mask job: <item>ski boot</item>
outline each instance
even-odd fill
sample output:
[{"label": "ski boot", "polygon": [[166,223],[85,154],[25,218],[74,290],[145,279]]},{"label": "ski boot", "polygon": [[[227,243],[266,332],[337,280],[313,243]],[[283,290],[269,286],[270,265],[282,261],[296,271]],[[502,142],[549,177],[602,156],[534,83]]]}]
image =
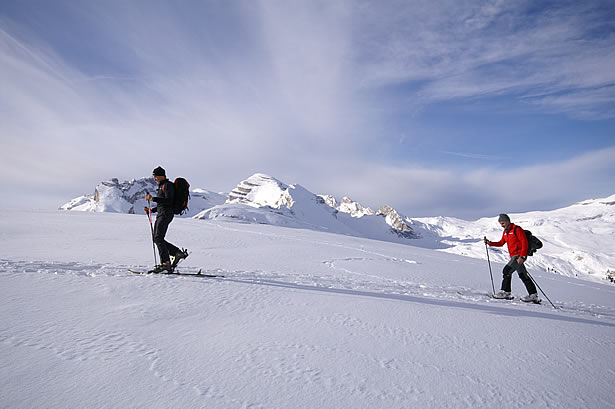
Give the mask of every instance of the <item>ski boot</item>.
[{"label": "ski boot", "polygon": [[149,273],[172,273],[174,268],[170,262],[171,261],[168,261],[156,266],[151,270],[147,272]]},{"label": "ski boot", "polygon": [[504,291],[502,290],[492,296],[493,298],[497,299],[501,299],[510,300],[514,299],[514,296],[512,296],[511,292]]},{"label": "ski boot", "polygon": [[186,249],[180,249],[173,258],[173,262],[172,262],[171,266],[173,269],[178,265],[180,261],[187,258],[189,254],[188,250]]},{"label": "ski boot", "polygon": [[521,298],[521,301],[526,302],[530,302],[538,304],[542,303],[540,297],[539,299],[537,293],[534,293]]}]

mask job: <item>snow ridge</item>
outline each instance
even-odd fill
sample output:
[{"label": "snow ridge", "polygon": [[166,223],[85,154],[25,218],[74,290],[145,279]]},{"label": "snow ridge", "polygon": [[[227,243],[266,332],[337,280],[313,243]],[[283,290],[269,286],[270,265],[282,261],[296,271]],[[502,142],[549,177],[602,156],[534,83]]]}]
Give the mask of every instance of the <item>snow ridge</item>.
[{"label": "snow ridge", "polygon": [[[134,214],[143,212],[143,208],[149,206],[144,195],[149,192],[152,196],[157,189],[157,185],[152,177],[144,178],[120,182],[117,178],[102,182],[97,185],[93,194],[78,197],[61,206],[59,210],[123,213]],[[188,211],[182,217],[191,217],[205,209],[224,202],[225,196],[202,189],[191,189],[191,197]],[[156,204],[151,203],[152,207]]]}]

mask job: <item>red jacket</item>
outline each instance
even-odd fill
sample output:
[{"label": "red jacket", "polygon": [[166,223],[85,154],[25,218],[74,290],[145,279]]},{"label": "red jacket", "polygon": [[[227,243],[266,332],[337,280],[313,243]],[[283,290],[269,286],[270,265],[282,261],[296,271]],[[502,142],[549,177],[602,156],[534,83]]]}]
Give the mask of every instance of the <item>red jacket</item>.
[{"label": "red jacket", "polygon": [[493,242],[489,241],[488,245],[499,247],[503,246],[504,243],[507,243],[509,253],[511,257],[519,255],[525,257],[528,253],[528,244],[526,236],[524,231],[522,228],[511,223],[508,228],[504,232],[501,240],[497,242]]}]

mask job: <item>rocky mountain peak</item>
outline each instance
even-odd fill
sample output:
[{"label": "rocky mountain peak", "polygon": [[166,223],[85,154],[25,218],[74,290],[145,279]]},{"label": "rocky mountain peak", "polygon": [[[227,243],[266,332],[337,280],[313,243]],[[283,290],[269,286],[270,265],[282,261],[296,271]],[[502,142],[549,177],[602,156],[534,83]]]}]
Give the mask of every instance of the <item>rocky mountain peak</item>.
[{"label": "rocky mountain peak", "polygon": [[417,238],[419,237],[412,229],[404,220],[395,209],[387,205],[381,206],[376,214],[380,215],[385,217],[386,223],[390,225],[394,229],[396,233],[403,237],[410,238]]},{"label": "rocky mountain peak", "polygon": [[[116,177],[99,183],[92,194],[78,197],[61,206],[60,210],[70,210],[100,212],[126,213],[133,214],[143,212],[143,208],[148,206],[145,196],[146,192],[155,195],[158,186],[152,177],[147,177],[120,182]],[[223,203],[225,199],[223,195],[200,189],[191,189],[191,198],[188,204],[189,210],[184,216],[192,216],[204,209]],[[153,208],[155,203],[149,203]]]}]

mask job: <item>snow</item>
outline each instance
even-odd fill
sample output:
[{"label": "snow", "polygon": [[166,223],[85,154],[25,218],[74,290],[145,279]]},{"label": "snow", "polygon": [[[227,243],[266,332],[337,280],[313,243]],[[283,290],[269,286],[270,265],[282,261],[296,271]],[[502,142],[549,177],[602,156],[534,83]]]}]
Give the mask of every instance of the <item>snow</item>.
[{"label": "snow", "polygon": [[[167,240],[193,251],[180,270],[193,273],[200,268],[226,276],[222,278],[138,275],[127,272],[128,268],[144,269],[153,263],[150,226],[146,216],[115,213],[3,210],[0,214],[0,323],[0,408],[65,408],[70,407],[153,408],[614,408],[612,386],[615,380],[615,286],[548,272],[531,264],[528,269],[557,307],[489,299],[491,284],[486,261],[443,251],[295,227],[230,222],[226,219],[174,219]],[[497,286],[500,281],[503,258],[494,253],[491,262]],[[513,277],[513,293],[518,297],[525,294],[521,281]],[[495,237],[501,235],[486,218],[484,234]],[[607,206],[594,202],[567,210],[576,214],[584,208]],[[458,237],[477,237],[459,230]],[[442,218],[441,229],[450,229]],[[538,235],[540,226],[530,227]]]}]

